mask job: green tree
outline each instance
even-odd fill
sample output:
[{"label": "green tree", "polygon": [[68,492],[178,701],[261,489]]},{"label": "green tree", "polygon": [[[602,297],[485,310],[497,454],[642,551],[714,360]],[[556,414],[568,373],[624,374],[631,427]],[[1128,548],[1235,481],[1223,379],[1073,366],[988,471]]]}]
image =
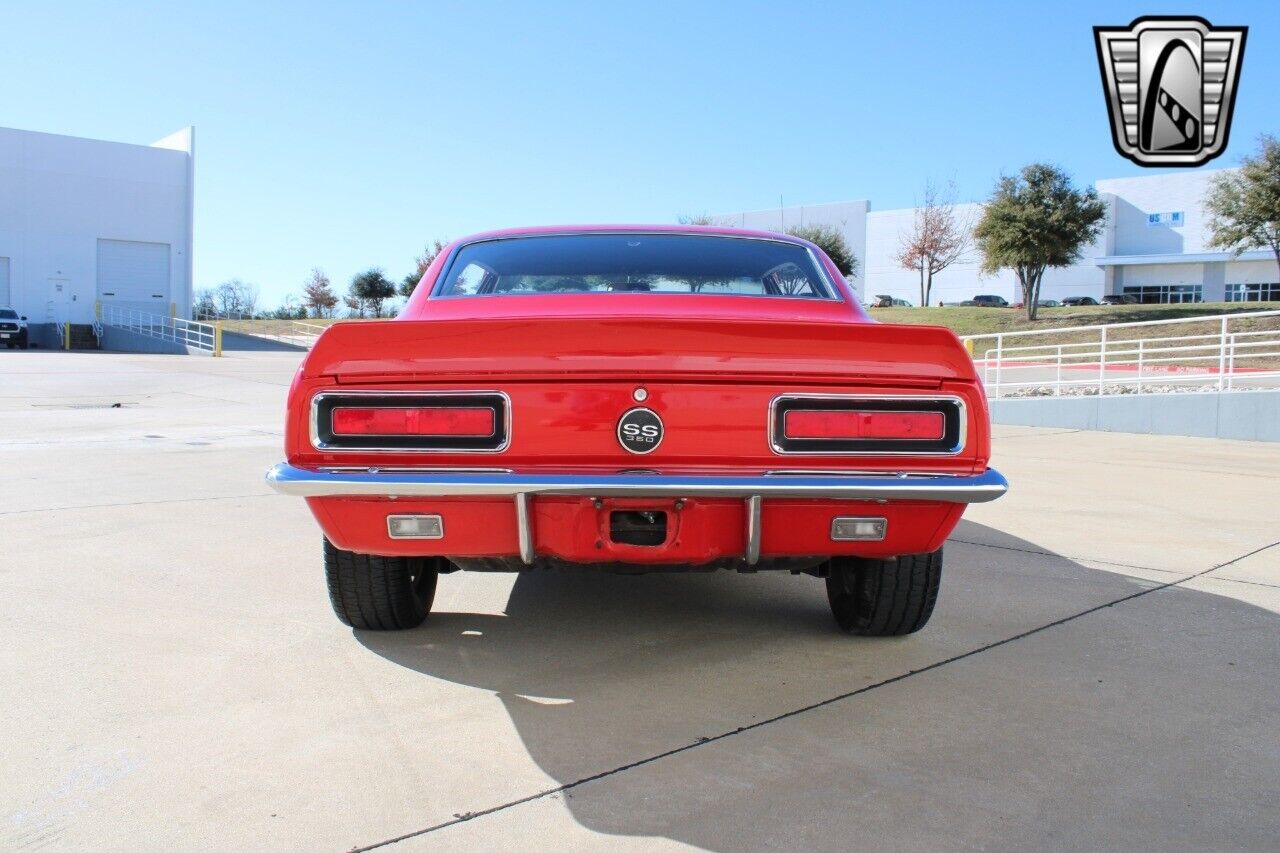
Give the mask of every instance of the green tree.
[{"label": "green tree", "polygon": [[1069,266],[1079,259],[1082,250],[1100,234],[1107,210],[1094,189],[1078,190],[1073,187],[1069,175],[1054,166],[1043,164],[1032,164],[1023,168],[1018,176],[1000,179],[974,230],[974,240],[983,257],[982,270],[989,275],[1006,268],[1013,270],[1020,284],[1029,321],[1036,319],[1041,282],[1046,268]]},{"label": "green tree", "polygon": [[1271,248],[1280,270],[1280,142],[1274,136],[1264,135],[1259,139],[1259,150],[1255,156],[1244,158],[1240,169],[1223,173],[1212,179],[1204,202],[1210,214],[1210,245],[1232,251],[1236,255],[1251,249]]},{"label": "green tree", "polygon": [[436,240],[429,244],[415,260],[415,270],[406,276],[399,286],[399,294],[407,298],[411,296],[425,273],[432,263],[447,246],[447,241]]},{"label": "green tree", "polygon": [[310,278],[304,283],[303,305],[310,310],[312,316],[316,318],[325,318],[333,316],[333,311],[338,301],[338,297],[333,291],[329,277],[319,268],[313,268]]},{"label": "green tree", "polygon": [[842,275],[847,277],[856,275],[859,267],[859,262],[840,229],[832,225],[816,224],[795,226],[786,230],[788,234],[808,241],[816,245],[830,258]]},{"label": "green tree", "polygon": [[386,278],[381,268],[371,268],[353,277],[349,290],[349,296],[346,301],[350,307],[355,300],[359,316],[363,316],[366,307],[370,310],[375,318],[383,316],[383,306],[386,300],[393,298],[396,293],[396,286]]}]

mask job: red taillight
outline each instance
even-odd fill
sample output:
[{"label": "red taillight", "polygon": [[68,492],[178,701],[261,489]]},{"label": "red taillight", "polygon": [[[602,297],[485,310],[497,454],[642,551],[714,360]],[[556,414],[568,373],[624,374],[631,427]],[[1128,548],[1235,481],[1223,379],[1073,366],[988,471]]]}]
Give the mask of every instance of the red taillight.
[{"label": "red taillight", "polygon": [[791,410],[784,413],[783,434],[787,439],[891,439],[938,440],[943,438],[945,429],[944,415],[940,412],[865,411],[833,410]]},{"label": "red taillight", "polygon": [[454,407],[375,408],[336,407],[332,412],[331,429],[335,436],[367,435],[372,436],[437,436],[482,437],[493,436],[495,429],[494,410],[484,407],[470,408]]}]

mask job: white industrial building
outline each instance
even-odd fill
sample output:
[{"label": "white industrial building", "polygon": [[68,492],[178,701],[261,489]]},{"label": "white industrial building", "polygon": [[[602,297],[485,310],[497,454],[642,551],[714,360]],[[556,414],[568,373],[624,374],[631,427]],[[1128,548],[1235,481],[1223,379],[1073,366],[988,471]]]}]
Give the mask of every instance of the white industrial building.
[{"label": "white industrial building", "polygon": [[194,130],[188,127],[150,145],[127,144],[0,128],[0,306],[11,306],[34,323],[92,323],[102,311],[131,309],[164,316],[190,316],[192,281]]},{"label": "white industrial building", "polygon": [[[1100,180],[1095,185],[1109,212],[1100,239],[1083,251],[1080,261],[1071,267],[1046,271],[1040,297],[1060,300],[1069,296],[1088,296],[1098,299],[1107,294],[1131,294],[1143,302],[1198,302],[1280,300],[1280,274],[1271,250],[1247,251],[1238,257],[1208,247],[1207,216],[1202,203],[1211,177],[1223,170],[1202,170]],[[866,200],[731,214],[723,218],[738,226],[780,231],[802,224],[830,224],[842,230],[860,261],[859,275],[851,279],[863,300],[883,294],[920,304],[919,272],[902,268],[896,259],[903,240],[913,227],[915,209],[873,211]],[[1022,298],[1015,276],[1007,270],[992,276],[981,276],[977,251],[971,249],[968,256],[934,277],[931,302],[958,303],[979,294],[997,294],[1015,303]],[[955,209],[959,220],[975,224],[981,214],[982,204],[962,204]]]}]

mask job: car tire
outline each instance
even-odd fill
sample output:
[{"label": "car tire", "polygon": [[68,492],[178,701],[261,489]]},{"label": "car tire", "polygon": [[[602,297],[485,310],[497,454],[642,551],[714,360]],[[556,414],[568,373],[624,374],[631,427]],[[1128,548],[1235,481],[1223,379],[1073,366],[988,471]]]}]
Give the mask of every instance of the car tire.
[{"label": "car tire", "polygon": [[331,605],[340,621],[353,628],[365,630],[399,630],[417,627],[425,620],[432,606],[438,578],[439,558],[423,557],[397,557],[360,554],[335,547],[325,538],[324,543],[324,564]]},{"label": "car tire", "polygon": [[942,548],[931,553],[906,555],[891,559],[874,559],[854,557],[835,557],[830,560],[827,589],[832,612],[841,629],[850,634],[869,636],[898,636],[913,633],[924,627],[932,614],[940,586],[942,566]]}]

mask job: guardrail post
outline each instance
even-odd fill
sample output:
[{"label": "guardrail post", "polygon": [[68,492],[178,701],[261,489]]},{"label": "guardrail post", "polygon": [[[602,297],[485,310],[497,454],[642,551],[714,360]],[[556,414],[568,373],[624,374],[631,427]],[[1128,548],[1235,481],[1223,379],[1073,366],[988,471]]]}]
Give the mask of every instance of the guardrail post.
[{"label": "guardrail post", "polygon": [[1218,391],[1225,391],[1226,376],[1225,372],[1226,368],[1226,355],[1228,328],[1228,318],[1224,316],[1221,321],[1219,361]]},{"label": "guardrail post", "polygon": [[1138,338],[1138,394],[1142,393],[1142,338]]},{"label": "guardrail post", "polygon": [[215,322],[214,327],[214,340],[213,357],[222,357],[222,323],[220,320]]},{"label": "guardrail post", "polygon": [[1098,379],[1098,395],[1102,396],[1105,389],[1105,374],[1107,339],[1107,326],[1102,326],[1100,330],[1100,345],[1098,357],[1099,362]]},{"label": "guardrail post", "polygon": [[1000,397],[1000,388],[1002,372],[1003,352],[1003,335],[998,334],[996,337],[996,368],[994,388],[994,392],[991,396],[996,397]]},{"label": "guardrail post", "polygon": [[1226,390],[1232,390],[1234,369],[1235,369],[1235,361],[1237,336],[1233,332],[1230,336],[1230,348],[1227,365],[1226,386]]}]

